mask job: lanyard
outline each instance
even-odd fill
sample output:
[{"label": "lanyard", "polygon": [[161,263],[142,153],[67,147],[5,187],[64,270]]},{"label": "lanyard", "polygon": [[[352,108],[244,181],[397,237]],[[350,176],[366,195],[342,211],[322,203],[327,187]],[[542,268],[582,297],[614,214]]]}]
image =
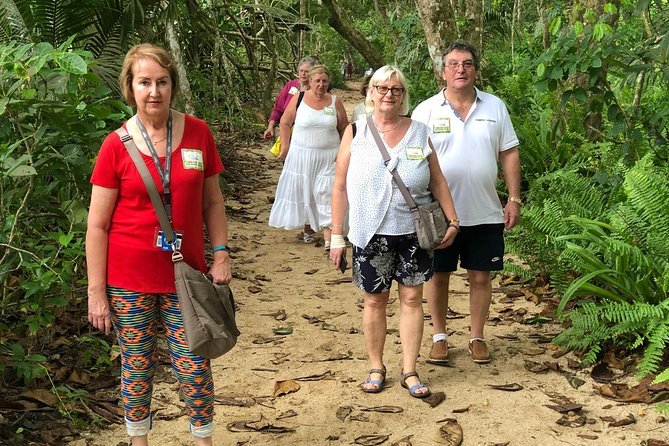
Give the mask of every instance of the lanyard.
[{"label": "lanyard", "polygon": [[170,182],[171,178],[170,173],[171,168],[172,136],[172,115],[170,111],[167,123],[167,136],[165,162],[165,167],[163,168],[153,143],[139,117],[137,117],[138,126],[148,148],[163,184],[163,202],[169,219],[171,220],[171,201]]}]

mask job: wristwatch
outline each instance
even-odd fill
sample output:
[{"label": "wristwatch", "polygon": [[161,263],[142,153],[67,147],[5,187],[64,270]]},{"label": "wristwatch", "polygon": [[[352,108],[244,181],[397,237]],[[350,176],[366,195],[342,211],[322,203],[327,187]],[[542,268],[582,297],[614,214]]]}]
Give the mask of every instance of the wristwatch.
[{"label": "wristwatch", "polygon": [[520,198],[511,196],[509,198],[508,196],[508,201],[514,202],[518,204],[518,205],[522,205],[522,200]]},{"label": "wristwatch", "polygon": [[447,227],[455,227],[458,232],[460,231],[460,227],[459,224],[460,222],[458,218],[454,218],[456,219],[451,219],[447,221],[448,223]]}]

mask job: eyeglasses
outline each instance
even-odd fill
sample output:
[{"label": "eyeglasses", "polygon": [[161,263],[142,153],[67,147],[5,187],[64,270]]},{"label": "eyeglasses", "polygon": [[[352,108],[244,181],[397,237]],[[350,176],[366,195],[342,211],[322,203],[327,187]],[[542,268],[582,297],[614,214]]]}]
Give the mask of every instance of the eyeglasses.
[{"label": "eyeglasses", "polygon": [[446,65],[448,69],[452,70],[456,70],[461,66],[467,71],[475,69],[474,68],[474,62],[470,60],[468,60],[461,63],[454,61],[449,61]]},{"label": "eyeglasses", "polygon": [[379,94],[383,96],[384,96],[390,91],[393,96],[400,96],[404,93],[405,89],[401,87],[394,87],[390,88],[386,86],[380,85],[375,85],[374,87]]}]

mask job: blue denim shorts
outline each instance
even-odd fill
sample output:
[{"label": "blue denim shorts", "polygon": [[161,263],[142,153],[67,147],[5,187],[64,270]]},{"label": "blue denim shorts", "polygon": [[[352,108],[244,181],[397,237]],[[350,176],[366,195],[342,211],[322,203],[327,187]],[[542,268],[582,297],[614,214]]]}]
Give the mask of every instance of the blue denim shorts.
[{"label": "blue denim shorts", "polygon": [[433,258],[432,253],[420,248],[416,233],[404,235],[374,235],[365,248],[353,246],[352,253],[352,281],[359,288],[368,293],[378,294],[388,292],[391,286],[393,279],[404,286],[418,286],[431,279]]}]

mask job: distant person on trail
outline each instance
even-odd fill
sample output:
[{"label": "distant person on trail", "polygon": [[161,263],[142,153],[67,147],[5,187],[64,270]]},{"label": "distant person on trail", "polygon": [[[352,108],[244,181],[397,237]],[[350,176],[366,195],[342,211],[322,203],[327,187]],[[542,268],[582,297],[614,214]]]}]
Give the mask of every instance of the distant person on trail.
[{"label": "distant person on trail", "polygon": [[[453,244],[447,248],[435,250],[433,278],[426,284],[426,293],[434,331],[432,348],[427,362],[442,364],[448,363],[448,346],[445,323],[448,306],[450,273],[456,270],[459,258],[461,267],[467,269],[470,289],[469,293],[471,322],[469,353],[475,363],[486,363],[491,361],[490,352],[484,338],[484,326],[492,298],[491,271],[503,269],[504,242],[503,231],[514,227],[519,222],[521,205],[520,182],[519,142],[514,130],[505,104],[494,95],[480,91],[475,86],[479,64],[478,52],[471,44],[462,41],[451,44],[442,57],[442,76],[447,86],[437,94],[418,105],[411,117],[428,125],[442,171],[450,187],[460,220],[460,231]],[[509,198],[503,208],[497,193],[498,160],[502,167]]]},{"label": "distant person on trail", "polygon": [[275,105],[271,113],[268,125],[263,134],[263,139],[269,139],[275,137],[275,129],[279,122],[287,106],[296,94],[307,89],[309,85],[309,81],[308,77],[309,71],[313,66],[319,64],[314,57],[308,56],[301,59],[297,66],[298,77],[286,83],[276,100]]},{"label": "distant person on trail", "polygon": [[[120,346],[121,358],[121,393],[127,432],[133,446],[146,446],[152,423],[151,410],[153,380],[157,365],[157,347],[159,327],[165,332],[173,369],[179,382],[190,419],[189,428],[197,446],[211,446],[214,427],[214,387],[210,360],[190,353],[185,339],[183,320],[176,293],[172,256],[173,248],[162,234],[159,221],[147,189],[119,134],[112,131],[102,143],[91,177],[92,189],[86,237],[86,258],[88,281],[88,320],[96,328],[107,334],[114,330]],[[126,55],[120,74],[121,91],[127,103],[138,111],[123,126],[136,145],[166,205],[184,260],[199,271],[210,274],[214,282],[228,284],[232,278],[228,245],[228,228],[223,197],[217,175],[224,169],[212,134],[206,122],[169,108],[178,90],[178,75],[175,64],[164,49],[147,43],[131,47]],[[203,223],[212,246],[213,265],[206,265]]]},{"label": "distant person on trail", "polygon": [[[350,227],[348,237],[352,245],[351,261],[353,283],[364,291],[363,330],[370,368],[368,375],[361,387],[365,393],[377,393],[383,391],[386,372],[383,357],[387,326],[386,315],[392,282],[396,280],[399,291],[400,311],[400,335],[403,359],[400,384],[415,398],[424,398],[431,394],[427,385],[421,382],[416,369],[424,324],[422,302],[423,283],[432,276],[432,253],[420,248],[409,206],[396,186],[372,133],[372,124],[378,130],[390,156],[392,164],[419,205],[431,202],[431,194],[438,200],[447,218],[454,222],[458,220],[449,190],[429,141],[429,129],[423,124],[402,116],[408,112],[409,97],[405,77],[397,67],[388,65],[377,70],[371,78],[366,101],[369,108],[373,110],[369,120],[361,119],[346,128],[337,156],[335,184],[332,195],[332,239],[330,256],[336,267],[342,269],[347,249],[343,234],[344,217],[348,206]],[[439,246],[447,246],[454,240],[457,233],[457,225],[451,222]]]},{"label": "distant person on trail", "polygon": [[367,108],[365,103],[370,79],[371,79],[371,75],[365,77],[361,85],[360,92],[363,98],[364,99],[353,108],[351,122],[355,122],[362,117],[366,117],[368,113]]},{"label": "distant person on trail", "polygon": [[314,243],[316,231],[322,230],[326,252],[330,247],[331,201],[332,186],[335,172],[335,159],[341,136],[348,123],[347,113],[340,98],[326,92],[331,73],[323,65],[315,65],[310,71],[308,76],[310,88],[305,92],[295,96],[288,105],[280,121],[280,136],[282,143],[279,159],[285,161],[278,183],[274,201],[269,218],[269,225],[276,228],[296,229],[304,226],[303,239],[304,243]]}]

